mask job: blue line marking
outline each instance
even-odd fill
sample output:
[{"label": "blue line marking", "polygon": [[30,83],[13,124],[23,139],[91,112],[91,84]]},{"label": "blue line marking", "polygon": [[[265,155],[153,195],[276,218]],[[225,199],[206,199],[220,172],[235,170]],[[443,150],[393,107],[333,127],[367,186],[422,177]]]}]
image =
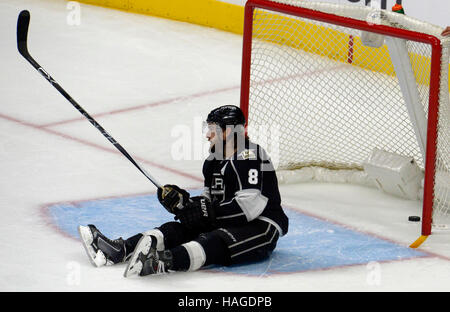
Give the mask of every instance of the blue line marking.
[{"label": "blue line marking", "polygon": [[[323,269],[358,264],[364,264],[374,261],[389,261],[428,256],[425,253],[359,232],[306,215],[296,211],[285,209],[290,221],[288,234],[279,239],[277,247],[270,258],[262,262],[226,267],[220,267],[212,266],[205,269],[216,271],[258,276],[279,273],[294,272]],[[156,227],[166,222],[173,220],[173,215],[169,214],[160,204],[156,195],[141,195],[137,196],[86,201],[75,204],[66,203],[49,206],[49,213],[53,221],[61,230],[78,239],[77,225],[95,224],[106,236],[114,239],[120,237],[127,238],[139,233]],[[199,190],[190,190],[193,196],[201,194]]]}]

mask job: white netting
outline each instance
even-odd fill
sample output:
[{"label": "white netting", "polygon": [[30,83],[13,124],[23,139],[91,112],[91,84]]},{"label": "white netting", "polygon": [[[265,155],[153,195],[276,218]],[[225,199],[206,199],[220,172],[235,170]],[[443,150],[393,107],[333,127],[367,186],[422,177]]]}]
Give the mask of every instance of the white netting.
[{"label": "white netting", "polygon": [[[362,32],[356,29],[300,18],[255,7],[253,18],[253,27],[251,57],[249,106],[249,136],[258,142],[273,142],[266,146],[280,170],[306,168],[317,168],[346,169],[346,176],[360,170],[374,148],[413,157],[421,168],[425,168],[425,158],[418,142],[417,132],[409,117],[403,94],[386,45],[376,48],[366,46],[361,43]],[[449,39],[442,39],[443,47],[437,149],[434,216],[446,214],[450,201],[450,113],[448,82]],[[403,15],[359,6],[286,0],[277,2],[298,6],[367,21],[369,14],[372,22],[425,33],[440,37],[441,28]],[[428,118],[431,60],[431,45],[408,40],[406,45],[413,70],[423,115]],[[362,184],[371,184],[362,176]],[[303,170],[307,178],[312,172]],[[296,180],[288,174],[286,180]]]}]

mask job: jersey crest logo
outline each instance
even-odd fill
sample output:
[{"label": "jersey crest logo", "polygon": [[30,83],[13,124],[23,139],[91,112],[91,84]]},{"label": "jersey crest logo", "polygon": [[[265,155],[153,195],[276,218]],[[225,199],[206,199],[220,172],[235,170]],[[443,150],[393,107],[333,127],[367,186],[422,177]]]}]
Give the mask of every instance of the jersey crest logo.
[{"label": "jersey crest logo", "polygon": [[246,160],[247,159],[256,159],[256,155],[254,150],[250,149],[244,149],[239,155],[242,159]]},{"label": "jersey crest logo", "polygon": [[224,191],[225,187],[223,177],[220,173],[214,173],[213,175],[211,188],[210,189],[210,193],[213,197],[215,200],[222,201],[224,198]]}]

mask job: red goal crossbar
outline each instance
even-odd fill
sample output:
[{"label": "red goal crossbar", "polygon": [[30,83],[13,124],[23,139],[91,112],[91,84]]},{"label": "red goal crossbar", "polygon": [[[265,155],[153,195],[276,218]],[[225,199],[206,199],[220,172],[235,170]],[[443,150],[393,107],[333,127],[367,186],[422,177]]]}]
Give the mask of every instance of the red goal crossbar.
[{"label": "red goal crossbar", "polygon": [[264,0],[248,0],[245,6],[242,65],[240,105],[248,121],[249,113],[250,77],[251,65],[253,18],[254,9],[258,8],[312,20],[319,21],[369,32],[424,43],[431,45],[431,63],[430,84],[426,148],[424,194],[423,199],[422,226],[421,234],[426,236],[431,234],[432,215],[434,196],[435,171],[438,117],[440,80],[442,48],[440,40],[434,36],[409,30],[383,25],[379,25],[356,19],[336,15],[300,7]]}]

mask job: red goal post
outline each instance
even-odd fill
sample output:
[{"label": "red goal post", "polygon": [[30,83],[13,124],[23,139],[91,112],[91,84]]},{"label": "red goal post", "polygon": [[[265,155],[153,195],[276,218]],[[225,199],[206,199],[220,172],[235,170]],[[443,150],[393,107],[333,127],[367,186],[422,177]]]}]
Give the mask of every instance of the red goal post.
[{"label": "red goal post", "polygon": [[[433,208],[437,205],[443,206],[442,210],[446,210],[450,200],[447,189],[440,191],[436,189],[437,154],[446,159],[439,162],[439,171],[444,173],[447,179],[449,174],[450,140],[448,134],[449,120],[439,116],[440,105],[444,105],[448,115],[448,96],[440,101],[443,93],[448,92],[448,62],[442,62],[448,55],[443,53],[443,39],[438,37],[435,32],[427,33],[395,24],[378,23],[341,14],[349,5],[320,4],[316,7],[309,1],[288,1],[248,0],[245,7],[241,87],[241,107],[248,120],[248,128],[256,124],[261,125],[275,118],[281,124],[280,135],[287,135],[285,131],[295,131],[296,123],[304,123],[295,118],[304,113],[296,113],[301,110],[296,106],[306,98],[299,98],[309,86],[302,81],[307,71],[298,65],[303,78],[292,78],[293,82],[290,87],[287,81],[296,74],[290,74],[289,67],[297,64],[285,65],[280,62],[302,62],[300,54],[304,53],[306,58],[312,58],[311,54],[318,53],[320,58],[328,58],[324,63],[328,64],[330,60],[341,66],[353,66],[350,56],[358,51],[353,52],[353,30],[357,33],[366,33],[402,39],[414,43],[420,43],[430,47],[427,64],[429,68],[420,74],[426,82],[419,83],[427,86],[425,92],[418,86],[426,120],[426,142],[423,147],[425,155],[421,165],[424,172],[422,226],[422,235],[426,236],[432,234]],[[326,44],[314,42],[311,27],[330,28],[333,33],[330,38],[338,37],[350,30],[347,37],[348,49],[348,60],[338,58],[335,52],[318,52],[313,49],[321,49]],[[381,56],[376,56],[369,67],[377,67],[376,62],[380,63],[383,71],[388,71],[387,66],[381,63]],[[280,166],[291,165],[297,160],[295,155],[291,159],[281,160]],[[336,75],[320,87],[342,82]],[[353,100],[353,94],[339,91],[347,102]],[[283,86],[267,86],[268,82],[278,80],[283,80]],[[319,76],[322,67],[318,66],[316,72],[310,71],[309,75]],[[272,33],[270,21],[262,21],[276,16]],[[308,144],[320,144],[320,138],[313,138]],[[276,72],[277,62],[284,68],[282,73]],[[332,111],[325,99],[320,99],[326,109]],[[307,159],[306,163],[321,163],[323,159],[312,160]],[[281,50],[280,55],[286,55],[286,61],[282,61],[276,49]],[[307,31],[297,31],[295,27],[309,27]],[[379,47],[364,49],[379,53]],[[296,143],[285,142],[285,149]],[[373,92],[378,95],[376,86],[370,86]],[[364,58],[372,58],[372,52],[363,52],[368,54]],[[420,155],[420,147],[410,148],[416,150],[416,154]],[[381,146],[367,144],[367,149]],[[361,100],[365,105],[370,99],[365,98]],[[360,166],[360,161],[349,160]],[[436,192],[440,192],[440,199],[435,197]],[[304,40],[295,36],[304,34]],[[444,136],[438,143],[438,134]],[[282,114],[291,119],[284,121]],[[290,124],[291,129],[285,128],[284,124]],[[261,113],[257,110],[266,110],[267,114]],[[304,149],[308,149],[309,145],[301,145]],[[374,68],[365,68],[369,73]],[[438,146],[445,146],[438,152]],[[291,56],[298,51],[299,56]],[[258,47],[256,41],[262,42]],[[447,41],[445,53],[449,46]],[[334,124],[328,119],[326,123]],[[360,123],[367,122],[361,118]],[[386,14],[397,14],[388,11]],[[360,10],[368,10],[362,6]],[[281,153],[285,153],[281,145]],[[311,66],[305,63],[303,67]],[[402,99],[392,101],[402,102]],[[322,10],[326,6],[330,9]],[[379,96],[384,96],[380,91]],[[409,147],[404,147],[407,152]]]}]

